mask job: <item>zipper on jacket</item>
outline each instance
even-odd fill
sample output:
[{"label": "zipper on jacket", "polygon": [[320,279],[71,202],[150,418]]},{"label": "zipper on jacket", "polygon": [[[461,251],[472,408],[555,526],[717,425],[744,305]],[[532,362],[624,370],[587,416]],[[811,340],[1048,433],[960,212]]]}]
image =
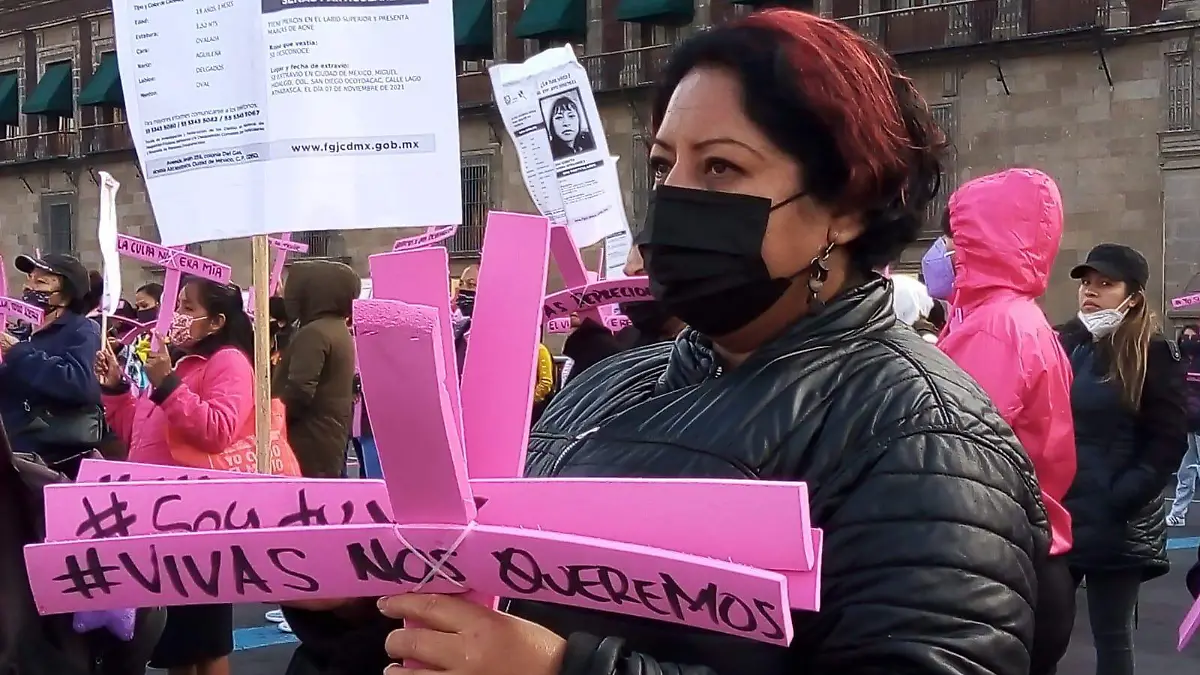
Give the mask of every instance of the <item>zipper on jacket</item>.
[{"label": "zipper on jacket", "polygon": [[578,447],[585,441],[587,437],[594,434],[599,430],[599,426],[590,429],[576,436],[564,450],[555,460],[551,467],[550,476],[555,477],[559,475],[561,468]]}]

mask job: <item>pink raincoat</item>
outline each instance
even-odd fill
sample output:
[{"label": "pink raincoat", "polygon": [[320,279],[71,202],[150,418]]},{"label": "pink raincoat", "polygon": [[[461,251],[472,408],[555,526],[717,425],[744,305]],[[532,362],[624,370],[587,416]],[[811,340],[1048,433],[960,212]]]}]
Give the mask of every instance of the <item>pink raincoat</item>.
[{"label": "pink raincoat", "polygon": [[233,347],[224,347],[209,356],[187,355],[175,363],[175,376],[164,382],[163,392],[136,394],[104,395],[103,402],[108,423],[129,448],[128,461],[164,465],[176,465],[167,443],[167,425],[196,448],[216,454],[228,448],[255,408],[253,366],[245,354]]},{"label": "pink raincoat", "polygon": [[1053,533],[1051,553],[1057,555],[1070,551],[1072,539],[1070,516],[1061,503],[1076,474],[1076,455],[1070,397],[1072,369],[1057,337],[1035,300],[1045,292],[1059,247],[1064,224],[1060,192],[1051,177],[1032,169],[1013,169],[971,180],[952,195],[949,206],[955,276],[951,319],[937,345],[982,386],[1011,427],[1033,461]]}]

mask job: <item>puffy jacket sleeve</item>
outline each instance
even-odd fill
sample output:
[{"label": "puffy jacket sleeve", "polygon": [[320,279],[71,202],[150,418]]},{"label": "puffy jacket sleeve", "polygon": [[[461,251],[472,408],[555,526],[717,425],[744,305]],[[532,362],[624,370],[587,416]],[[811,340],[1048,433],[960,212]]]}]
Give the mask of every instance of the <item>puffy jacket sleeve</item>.
[{"label": "puffy jacket sleeve", "polygon": [[61,337],[57,342],[54,352],[43,350],[27,340],[16,344],[4,355],[4,367],[10,379],[21,382],[23,386],[53,400],[73,405],[99,404],[100,398],[99,385],[94,374],[95,358],[101,347],[101,342],[98,327],[90,321],[80,323],[80,329],[60,329]]},{"label": "puffy jacket sleeve", "polygon": [[213,453],[220,453],[231,445],[245,420],[252,414],[254,406],[253,368],[246,356],[236,349],[224,348],[212,355],[205,366],[201,387],[194,391],[173,372],[151,395],[150,399],[161,407],[172,430],[180,434],[198,449]]},{"label": "puffy jacket sleeve", "polygon": [[1022,364],[1019,346],[1013,340],[1006,340],[1004,336],[981,330],[972,330],[966,333],[960,329],[946,336],[938,346],[961,368],[971,376],[989,396],[1003,418],[1011,424],[1020,414],[1024,408],[1025,393],[1028,389],[1027,382],[1031,374]]},{"label": "puffy jacket sleeve", "polygon": [[1170,474],[1178,468],[1187,449],[1188,429],[1185,388],[1186,370],[1172,344],[1160,337],[1150,342],[1147,354],[1147,366],[1140,407],[1135,421],[1137,452],[1131,464],[1117,475],[1112,486],[1113,501],[1122,513],[1131,513],[1142,507],[1162,491],[1169,481]]},{"label": "puffy jacket sleeve", "polygon": [[534,402],[539,403],[545,400],[552,392],[554,383],[553,359],[548,349],[543,345],[539,344],[538,347],[536,380],[534,394]]},{"label": "puffy jacket sleeve", "polygon": [[[1029,671],[1037,580],[1034,562],[1048,555],[1050,534],[1028,461],[975,438],[1001,438],[989,429],[974,437],[960,426],[952,432],[929,431],[903,436],[860,451],[878,456],[865,473],[813,487],[828,506],[812,516],[825,530],[822,607],[818,614],[795,614],[797,638],[808,650],[798,656],[799,672],[820,675],[1021,675]],[[612,663],[612,675],[716,675],[709,668],[656,662],[652,654],[619,653],[619,641],[573,634],[560,675],[592,675],[597,663]]]},{"label": "puffy jacket sleeve", "polygon": [[327,357],[330,352],[330,345],[323,331],[315,324],[310,324],[297,331],[288,346],[285,356],[285,365],[283,371],[279,373],[274,393],[284,404],[288,411],[289,418],[295,417],[312,404]]}]

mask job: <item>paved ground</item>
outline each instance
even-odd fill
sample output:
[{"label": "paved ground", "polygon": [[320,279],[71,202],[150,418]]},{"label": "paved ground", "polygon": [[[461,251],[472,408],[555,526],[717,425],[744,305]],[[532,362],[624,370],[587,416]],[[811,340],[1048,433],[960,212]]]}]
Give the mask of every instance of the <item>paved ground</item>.
[{"label": "paved ground", "polygon": [[[1182,654],[1175,652],[1176,629],[1190,602],[1185,590],[1183,578],[1186,571],[1197,559],[1196,547],[1200,542],[1200,511],[1192,518],[1194,525],[1187,528],[1172,528],[1171,551],[1172,569],[1171,574],[1146,584],[1142,592],[1136,636],[1137,663],[1139,672],[1154,675],[1194,675],[1200,672],[1200,641]],[[295,645],[292,636],[282,633],[272,625],[264,625],[263,615],[269,607],[255,605],[238,608],[238,630],[234,637],[239,649],[233,656],[233,675],[283,675]],[[1081,592],[1073,643],[1059,670],[1059,675],[1092,675],[1095,671],[1095,657],[1088,626],[1085,594]]]}]

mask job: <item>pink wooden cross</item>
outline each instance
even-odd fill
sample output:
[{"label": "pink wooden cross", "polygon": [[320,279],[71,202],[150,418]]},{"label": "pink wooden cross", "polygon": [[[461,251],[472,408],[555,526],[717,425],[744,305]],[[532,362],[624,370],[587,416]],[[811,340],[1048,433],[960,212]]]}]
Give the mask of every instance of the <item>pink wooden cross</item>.
[{"label": "pink wooden cross", "polygon": [[522,479],[549,245],[548,222],[540,217],[492,213],[486,234],[472,335],[459,398],[450,337],[447,251],[434,247],[371,257],[376,299],[357,301],[355,321],[365,392],[379,413],[373,421],[386,481],[320,481],[258,477],[254,490],[241,488],[248,476],[140,465],[117,465],[134,480],[98,480],[115,465],[85,462],[78,484],[47,489],[47,543],[25,547],[34,600],[42,613],[215,602],[274,602],[333,597],[369,597],[416,590],[526,598],[681,623],[783,645],[792,637],[790,609],[818,609],[821,535],[809,523],[805,485],[797,483],[631,479]]},{"label": "pink wooden cross", "polygon": [[[269,297],[276,295],[282,282],[282,276],[286,263],[288,252],[303,253],[310,249],[307,243],[292,241],[292,233],[282,233],[278,238],[272,237],[268,238],[269,247],[274,250],[269,287]],[[255,297],[255,290],[252,286],[248,291],[244,303],[244,308],[248,315],[253,316],[253,312]]]},{"label": "pink wooden cross", "polygon": [[228,283],[231,277],[231,270],[228,265],[186,252],[178,248],[168,247],[127,235],[117,234],[117,254],[158,265],[166,269],[163,287],[162,301],[154,328],[158,334],[165,335],[169,329],[173,318],[182,275],[185,273],[223,283]]}]

